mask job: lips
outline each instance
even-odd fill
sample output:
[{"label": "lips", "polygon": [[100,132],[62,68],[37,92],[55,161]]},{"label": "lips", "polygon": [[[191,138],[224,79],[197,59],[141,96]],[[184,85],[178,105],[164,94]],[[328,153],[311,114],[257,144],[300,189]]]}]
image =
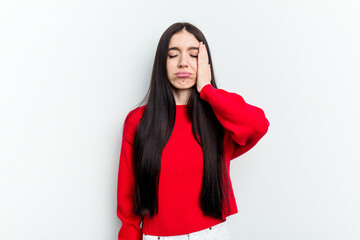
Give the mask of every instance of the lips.
[{"label": "lips", "polygon": [[191,76],[191,73],[183,71],[179,71],[181,72],[176,73],[177,77],[178,77],[182,78]]}]

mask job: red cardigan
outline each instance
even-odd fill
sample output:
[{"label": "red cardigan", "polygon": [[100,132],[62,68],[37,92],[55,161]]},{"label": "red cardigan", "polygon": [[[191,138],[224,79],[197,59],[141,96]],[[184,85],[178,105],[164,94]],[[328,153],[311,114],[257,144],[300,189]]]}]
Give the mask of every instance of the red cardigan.
[{"label": "red cardigan", "polygon": [[[180,235],[202,230],[226,220],[226,217],[238,212],[230,179],[230,212],[223,214],[223,220],[203,215],[200,206],[199,198],[202,184],[203,161],[202,150],[192,134],[191,122],[186,113],[188,105],[176,105],[176,117],[173,132],[162,153],[161,166],[159,179],[158,206],[159,212],[152,218],[146,216],[142,218],[132,213],[133,201],[134,180],[132,160],[132,148],[137,126],[147,105],[131,110],[124,121],[123,136],[119,164],[117,198],[117,215],[123,223],[118,235],[118,240],[142,240],[142,233],[150,235],[163,236]],[[200,98],[208,102],[225,131],[224,140],[224,149],[227,169],[229,174],[230,166],[230,161],[248,151],[264,136],[268,129],[269,123],[264,114],[263,110],[257,107],[246,103],[240,95],[220,89],[215,89],[210,83],[201,88]],[[142,230],[139,225],[143,219]]]}]

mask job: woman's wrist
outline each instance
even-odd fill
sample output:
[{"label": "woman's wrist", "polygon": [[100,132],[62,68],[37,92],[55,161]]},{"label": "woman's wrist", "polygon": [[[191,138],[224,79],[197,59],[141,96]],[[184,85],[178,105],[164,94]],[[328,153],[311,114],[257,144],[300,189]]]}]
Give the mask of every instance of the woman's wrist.
[{"label": "woman's wrist", "polygon": [[202,85],[200,89],[198,89],[199,93],[200,93],[203,88],[207,85],[212,85],[209,83]]}]

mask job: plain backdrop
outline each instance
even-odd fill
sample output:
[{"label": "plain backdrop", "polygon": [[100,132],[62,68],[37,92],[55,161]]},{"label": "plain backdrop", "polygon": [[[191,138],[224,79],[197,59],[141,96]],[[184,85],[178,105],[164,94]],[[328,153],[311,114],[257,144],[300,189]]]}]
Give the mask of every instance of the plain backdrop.
[{"label": "plain backdrop", "polygon": [[161,35],[171,24],[181,21],[190,22],[199,28],[207,38],[214,63],[213,67],[219,88],[240,94],[249,103],[263,108],[270,123],[269,131],[252,150],[231,162],[231,175],[239,212],[228,218],[232,240],[313,240],[360,239],[360,140],[360,86],[360,2],[355,0],[309,0],[287,1],[283,0],[223,1],[125,1],[105,0],[101,1],[3,0],[0,5],[0,239],[7,240],[29,239],[40,240],[116,239],[121,223],[116,214],[116,186],[123,124],[127,113],[143,98],[148,90],[156,47]]}]

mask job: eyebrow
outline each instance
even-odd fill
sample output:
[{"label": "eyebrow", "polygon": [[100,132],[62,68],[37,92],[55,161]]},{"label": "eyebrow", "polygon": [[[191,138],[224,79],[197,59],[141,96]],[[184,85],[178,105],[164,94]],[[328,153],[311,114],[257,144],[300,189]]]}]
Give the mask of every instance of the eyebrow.
[{"label": "eyebrow", "polygon": [[[178,47],[172,47],[168,49],[168,51],[175,50],[181,51],[180,50]],[[199,50],[199,48],[197,47],[190,47],[186,50]]]}]

